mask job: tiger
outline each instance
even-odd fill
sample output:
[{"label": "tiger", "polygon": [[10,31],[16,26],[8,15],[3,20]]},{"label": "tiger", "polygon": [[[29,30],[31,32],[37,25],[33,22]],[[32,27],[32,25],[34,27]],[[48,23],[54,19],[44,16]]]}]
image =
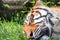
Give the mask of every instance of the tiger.
[{"label": "tiger", "polygon": [[[30,13],[29,11],[24,22],[23,28],[23,32],[25,35],[29,40],[49,40],[50,36],[51,38],[53,33],[53,28],[56,23],[55,23],[57,18],[58,21],[59,19],[59,18],[50,8],[43,5],[41,1],[42,0],[35,0],[35,4],[30,11]],[[54,19],[56,20],[53,20]]]}]

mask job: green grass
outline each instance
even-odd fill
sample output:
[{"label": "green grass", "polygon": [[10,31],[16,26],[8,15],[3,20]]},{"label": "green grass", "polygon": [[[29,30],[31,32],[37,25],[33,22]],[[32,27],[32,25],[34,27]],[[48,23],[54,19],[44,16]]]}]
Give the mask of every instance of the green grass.
[{"label": "green grass", "polygon": [[7,22],[3,21],[5,22],[0,21],[0,40],[27,40],[27,38],[23,35],[22,30],[22,25],[19,24],[15,22]]}]

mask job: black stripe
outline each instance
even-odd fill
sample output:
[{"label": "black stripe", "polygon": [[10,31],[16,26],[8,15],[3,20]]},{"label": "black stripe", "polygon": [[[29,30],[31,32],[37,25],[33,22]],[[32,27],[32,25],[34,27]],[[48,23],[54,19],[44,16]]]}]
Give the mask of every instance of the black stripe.
[{"label": "black stripe", "polygon": [[54,24],[49,18],[49,22],[51,25],[55,25]]},{"label": "black stripe", "polygon": [[47,11],[47,14],[51,14],[49,15],[53,16],[47,9],[43,8],[34,8],[37,9],[41,9]]},{"label": "black stripe", "polygon": [[[37,9],[41,9],[47,11],[49,11],[47,9],[43,8],[34,8]],[[33,9],[32,8],[32,10],[33,10]]]},{"label": "black stripe", "polygon": [[32,13],[35,12],[41,15],[42,14],[38,11],[32,11]]},{"label": "black stripe", "polygon": [[38,32],[39,28],[37,30],[36,28],[35,34]]},{"label": "black stripe", "polygon": [[42,16],[41,16],[37,18],[33,19],[36,20],[40,18],[46,17],[48,15],[44,15]]},{"label": "black stripe", "polygon": [[38,11],[35,12],[40,14],[41,17],[41,13]]}]

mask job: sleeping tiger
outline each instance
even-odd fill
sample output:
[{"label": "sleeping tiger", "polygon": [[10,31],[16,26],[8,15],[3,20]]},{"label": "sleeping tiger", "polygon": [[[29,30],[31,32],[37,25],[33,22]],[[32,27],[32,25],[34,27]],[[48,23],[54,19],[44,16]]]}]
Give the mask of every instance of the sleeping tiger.
[{"label": "sleeping tiger", "polygon": [[[53,12],[47,7],[42,4],[40,0],[35,0],[35,7],[34,5],[29,13],[28,13],[24,22],[24,23],[23,27],[24,25],[23,29],[24,33],[27,37],[29,40],[49,40],[49,37],[52,37],[53,32],[53,28],[55,24],[57,18],[58,21],[60,19],[56,16],[58,15],[53,14],[55,13]],[[53,21],[53,19],[54,19],[54,20]]]}]

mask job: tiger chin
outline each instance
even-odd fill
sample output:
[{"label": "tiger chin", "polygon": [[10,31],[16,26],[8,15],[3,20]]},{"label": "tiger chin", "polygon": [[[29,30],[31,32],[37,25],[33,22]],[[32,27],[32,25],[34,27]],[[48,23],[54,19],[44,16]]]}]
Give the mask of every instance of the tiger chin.
[{"label": "tiger chin", "polygon": [[[25,35],[28,39],[29,40],[49,40],[50,38],[51,36],[52,38],[53,31],[54,33],[53,27],[56,23],[55,22],[60,19],[53,13],[55,12],[53,12],[47,7],[42,4],[41,0],[35,0],[35,7],[34,5],[29,13],[28,13],[24,22],[23,29]],[[53,19],[54,19],[54,20],[53,21]]]}]

